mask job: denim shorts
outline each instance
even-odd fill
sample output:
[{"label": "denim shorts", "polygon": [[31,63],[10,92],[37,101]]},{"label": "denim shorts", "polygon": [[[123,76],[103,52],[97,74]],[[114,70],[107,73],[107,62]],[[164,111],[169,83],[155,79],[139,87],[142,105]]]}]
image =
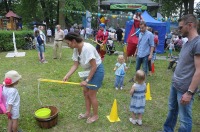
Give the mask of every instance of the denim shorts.
[{"label": "denim shorts", "polygon": [[98,90],[102,85],[103,80],[104,76],[104,69],[103,64],[100,64],[97,68],[95,73],[94,74],[92,78],[88,83],[88,84],[92,84],[97,86],[98,87],[91,86],[87,86],[88,89],[94,90]]},{"label": "denim shorts", "polygon": [[43,45],[36,44],[37,51],[40,52],[44,52],[44,45],[42,44]]}]

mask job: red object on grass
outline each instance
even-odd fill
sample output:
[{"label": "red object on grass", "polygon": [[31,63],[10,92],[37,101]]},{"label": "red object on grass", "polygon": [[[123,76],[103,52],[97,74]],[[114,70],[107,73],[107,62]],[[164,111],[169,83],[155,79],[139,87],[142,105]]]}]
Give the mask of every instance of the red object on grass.
[{"label": "red object on grass", "polygon": [[155,71],[154,63],[152,63],[152,71],[150,72],[154,73]]}]

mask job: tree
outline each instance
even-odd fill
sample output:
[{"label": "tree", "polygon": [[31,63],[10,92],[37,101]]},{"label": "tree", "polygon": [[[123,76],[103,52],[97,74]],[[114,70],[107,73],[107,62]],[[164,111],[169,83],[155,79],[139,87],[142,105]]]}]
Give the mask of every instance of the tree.
[{"label": "tree", "polygon": [[[163,0],[161,4],[162,4],[161,13],[168,17],[172,16],[172,14],[176,14],[180,13],[179,16],[182,16],[182,14],[187,14],[189,13],[193,14],[194,8],[194,0],[166,0],[168,1],[164,0],[166,1]],[[159,0],[154,0],[155,2],[159,2]]]}]

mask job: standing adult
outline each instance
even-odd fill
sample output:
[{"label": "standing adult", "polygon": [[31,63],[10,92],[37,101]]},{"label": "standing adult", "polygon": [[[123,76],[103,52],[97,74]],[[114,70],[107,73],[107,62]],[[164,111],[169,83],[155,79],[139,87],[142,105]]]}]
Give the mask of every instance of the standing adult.
[{"label": "standing adult", "polygon": [[67,27],[65,27],[64,32],[65,36],[66,35],[68,34],[68,30]]},{"label": "standing adult", "polygon": [[106,31],[105,26],[105,24],[101,23],[99,27],[100,27],[97,33],[96,38],[97,42],[101,44],[101,46],[97,44],[96,48],[101,57],[101,58],[103,61],[106,53],[106,48],[105,48],[108,38],[108,31]]},{"label": "standing adult", "polygon": [[91,31],[89,27],[86,27],[85,34],[85,39],[88,39],[91,33],[90,31]]},{"label": "standing adult", "polygon": [[197,89],[198,85],[200,81],[200,37],[197,32],[198,22],[197,18],[192,14],[188,14],[179,19],[179,29],[183,37],[187,37],[188,41],[182,48],[179,56],[179,60],[177,65],[172,79],[172,83],[170,91],[169,102],[169,108],[168,115],[163,127],[163,131],[166,132],[173,132],[176,124],[178,115],[179,115],[180,121],[180,125],[178,131],[181,132],[191,132],[192,130],[192,112],[193,96]]},{"label": "standing adult", "polygon": [[51,43],[52,32],[50,28],[48,28],[47,33],[47,41]]},{"label": "standing adult", "polygon": [[56,59],[59,57],[59,59],[61,59],[62,51],[62,42],[65,36],[64,31],[62,30],[60,25],[57,25],[56,28],[57,29],[55,33],[54,45],[53,50],[53,58]]},{"label": "standing adult", "polygon": [[118,26],[116,31],[117,37],[117,41],[120,42],[121,42],[123,35],[122,36],[123,30],[119,27]]},{"label": "standing adult", "polygon": [[[69,47],[73,49],[73,54],[72,58],[74,62],[73,66],[71,68],[68,73],[67,73],[63,79],[64,81],[68,81],[69,77],[77,70],[79,65],[81,65],[85,70],[90,71],[87,77],[86,76],[80,84],[83,88],[83,93],[85,100],[86,112],[83,114],[79,114],[78,118],[81,119],[87,119],[87,123],[92,123],[98,120],[98,103],[96,95],[99,88],[101,87],[104,76],[104,70],[101,58],[95,48],[91,44],[83,42],[83,40],[79,34],[73,32],[69,32],[65,37],[66,43],[67,43]],[[88,84],[92,84],[98,86],[96,87],[92,86],[88,86]],[[93,110],[93,114],[91,117],[91,107]]]},{"label": "standing adult", "polygon": [[74,32],[74,27],[72,25],[69,32]]},{"label": "standing adult", "polygon": [[45,42],[44,35],[39,32],[41,31],[37,30],[35,32],[36,48],[38,52],[38,56],[40,64],[41,63],[48,63],[45,58],[44,51],[45,53]]},{"label": "standing adult", "polygon": [[36,30],[38,30],[37,26],[35,24],[34,27],[33,32],[35,33]]},{"label": "standing adult", "polygon": [[152,56],[154,48],[154,36],[149,30],[148,32],[146,24],[143,20],[140,24],[140,31],[138,43],[134,56],[136,57],[136,70],[137,72],[140,68],[142,64],[143,70],[146,74],[147,76],[148,64],[148,60],[151,60],[152,58]]}]

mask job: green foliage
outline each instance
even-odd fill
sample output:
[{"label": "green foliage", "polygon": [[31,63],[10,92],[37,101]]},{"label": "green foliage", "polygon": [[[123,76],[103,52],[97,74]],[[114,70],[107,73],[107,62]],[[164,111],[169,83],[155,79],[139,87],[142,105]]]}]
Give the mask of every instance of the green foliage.
[{"label": "green foliage", "polygon": [[[13,42],[13,31],[0,31],[0,51],[10,51],[14,49]],[[28,33],[31,34],[32,34],[32,31],[14,31],[15,33],[16,43],[17,49],[20,49],[21,48],[26,44],[24,38]]]},{"label": "green foliage", "polygon": [[[177,14],[177,16],[179,12],[178,8],[179,10],[182,4],[182,1],[180,0],[173,0],[165,1],[167,0],[162,0],[162,1],[161,5],[162,3],[161,12],[162,14],[167,17],[171,17],[173,13]],[[161,0],[154,0],[152,1],[158,2]]]}]

